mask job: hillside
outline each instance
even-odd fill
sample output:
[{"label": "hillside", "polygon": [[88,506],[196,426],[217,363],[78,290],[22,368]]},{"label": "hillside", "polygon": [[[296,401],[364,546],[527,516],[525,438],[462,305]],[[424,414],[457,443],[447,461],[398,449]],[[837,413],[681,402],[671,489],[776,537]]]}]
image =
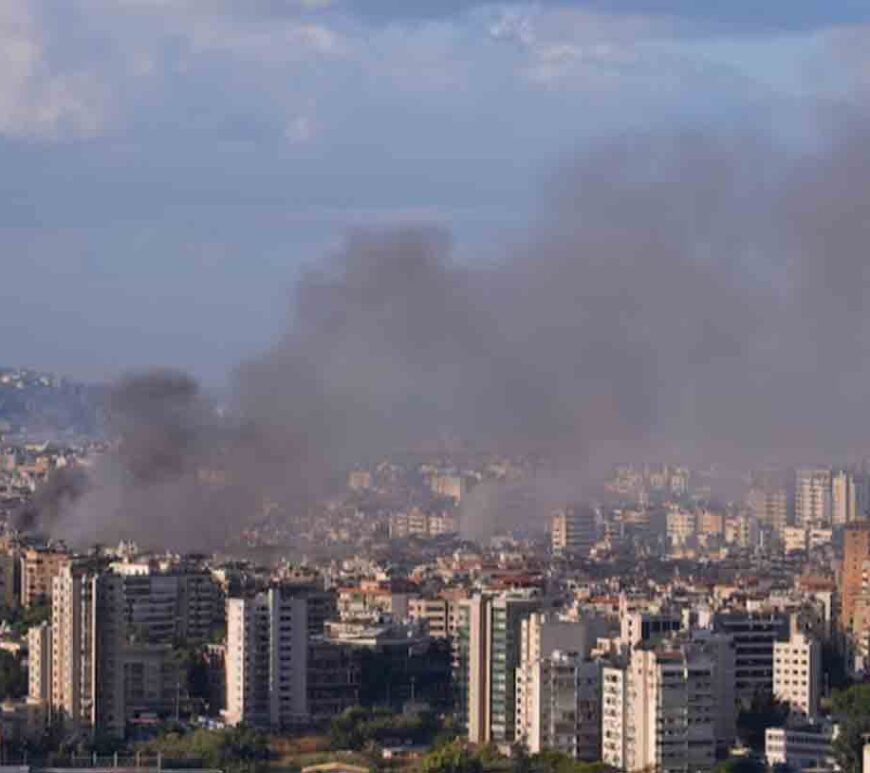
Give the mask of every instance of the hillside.
[{"label": "hillside", "polygon": [[27,369],[0,367],[0,434],[44,438],[66,435],[95,435],[98,430],[103,387],[75,382],[50,374]]}]

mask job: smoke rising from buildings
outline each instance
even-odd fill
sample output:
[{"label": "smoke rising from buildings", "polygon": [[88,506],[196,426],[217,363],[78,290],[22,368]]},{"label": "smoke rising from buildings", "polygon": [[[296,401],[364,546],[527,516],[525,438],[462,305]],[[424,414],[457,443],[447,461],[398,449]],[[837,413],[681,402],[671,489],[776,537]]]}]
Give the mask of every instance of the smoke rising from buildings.
[{"label": "smoke rising from buildings", "polygon": [[866,407],[870,393],[867,299],[870,264],[870,158],[866,155],[867,125],[852,122],[806,153],[787,152],[760,138],[698,135],[622,139],[577,160],[557,173],[525,242],[509,246],[498,260],[459,260],[452,255],[449,235],[434,227],[405,227],[354,232],[335,255],[306,274],[294,287],[288,331],[272,349],[242,364],[234,376],[234,401],[228,416],[219,416],[185,375],[143,374],[120,383],[109,402],[120,450],[93,475],[91,486],[51,527],[58,535],[84,540],[122,535],[186,547],[213,547],[268,501],[299,509],[322,491],[334,470],[390,452],[458,447],[544,455],[562,475],[583,484],[615,461],[667,456],[747,465],[863,455],[870,437]]}]

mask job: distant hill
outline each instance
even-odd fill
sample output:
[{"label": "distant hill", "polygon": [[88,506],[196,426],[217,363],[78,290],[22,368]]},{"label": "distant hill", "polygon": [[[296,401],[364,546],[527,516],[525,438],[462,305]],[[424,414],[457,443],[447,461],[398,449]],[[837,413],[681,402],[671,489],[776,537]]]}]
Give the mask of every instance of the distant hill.
[{"label": "distant hill", "polygon": [[66,435],[96,435],[99,430],[104,387],[80,383],[58,377],[52,374],[27,369],[0,367],[0,435],[11,435],[44,438],[50,438]]}]

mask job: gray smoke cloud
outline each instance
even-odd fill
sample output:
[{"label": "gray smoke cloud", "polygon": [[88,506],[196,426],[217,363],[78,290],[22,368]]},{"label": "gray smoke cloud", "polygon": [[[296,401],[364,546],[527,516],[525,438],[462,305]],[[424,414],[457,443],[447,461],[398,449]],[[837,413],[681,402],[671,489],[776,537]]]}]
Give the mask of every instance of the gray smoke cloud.
[{"label": "gray smoke cloud", "polygon": [[616,461],[660,457],[749,465],[861,457],[867,448],[870,387],[867,317],[870,172],[867,123],[856,121],[838,127],[810,150],[788,152],[761,137],[690,135],[622,139],[576,160],[556,174],[525,242],[506,247],[498,259],[460,261],[452,255],[449,234],[429,226],[352,232],[339,252],[307,273],[294,288],[289,329],[271,350],[242,364],[234,377],[234,401],[228,417],[219,417],[190,380],[179,374],[147,374],[121,382],[110,401],[120,450],[59,531],[88,538],[108,532],[187,547],[215,545],[270,501],[299,509],[323,491],[334,470],[395,452],[463,448],[542,456],[560,476],[581,486]]}]

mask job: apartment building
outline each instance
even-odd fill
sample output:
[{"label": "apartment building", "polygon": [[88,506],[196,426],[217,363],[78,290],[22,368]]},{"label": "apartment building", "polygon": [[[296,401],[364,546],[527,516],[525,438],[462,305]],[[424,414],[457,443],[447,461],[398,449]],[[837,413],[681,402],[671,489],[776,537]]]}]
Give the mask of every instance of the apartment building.
[{"label": "apartment building", "polygon": [[552,614],[533,612],[521,625],[520,662],[516,670],[516,723],[515,740],[523,742],[532,754],[548,748],[558,749],[577,759],[592,761],[600,759],[600,722],[601,664],[588,660],[598,635],[605,632],[605,620],[592,616],[576,621],[559,620]]},{"label": "apartment building", "polygon": [[541,606],[541,599],[531,593],[507,592],[496,596],[480,594],[460,602],[460,612],[454,658],[459,715],[466,722],[469,740],[473,743],[484,744],[490,743],[509,744],[514,741],[516,729],[516,670],[520,660],[522,621]]},{"label": "apartment building", "polygon": [[71,556],[63,550],[36,548],[27,548],[21,554],[21,603],[25,608],[50,601],[53,593],[53,579],[71,563]]},{"label": "apartment building", "polygon": [[123,587],[122,578],[114,574],[66,564],[52,582],[51,655],[51,686],[50,709],[56,719],[75,728],[97,728],[111,735],[123,736],[125,719],[123,655],[124,650]]},{"label": "apartment building", "polygon": [[588,555],[596,541],[596,515],[594,510],[587,506],[572,506],[558,511],[551,517],[551,547],[553,555],[584,557]]},{"label": "apartment building", "polygon": [[[335,701],[334,689],[337,684],[322,678],[309,690],[312,673],[324,677],[331,662],[334,668],[337,662],[324,648],[330,645],[318,640],[319,647],[313,652],[314,637],[322,636],[325,621],[324,612],[329,606],[326,592],[307,586],[281,585],[252,597],[227,599],[226,695],[225,720],[230,725],[245,724],[276,730],[287,729],[307,723],[319,709],[312,705],[312,697],[319,707]],[[341,678],[347,683],[346,671]]]},{"label": "apartment building", "polygon": [[774,659],[773,694],[779,700],[788,704],[791,713],[804,719],[817,717],[821,690],[821,643],[800,630],[793,624],[789,640],[774,642]]}]

